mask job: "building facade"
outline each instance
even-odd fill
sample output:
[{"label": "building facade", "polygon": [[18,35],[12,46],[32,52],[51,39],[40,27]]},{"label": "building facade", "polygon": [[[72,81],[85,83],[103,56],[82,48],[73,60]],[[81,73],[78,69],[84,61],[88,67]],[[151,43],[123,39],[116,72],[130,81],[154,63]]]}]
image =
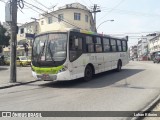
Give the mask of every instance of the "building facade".
[{"label": "building facade", "polygon": [[[38,22],[33,22],[35,21],[27,23],[21,25],[21,26],[18,27],[17,42],[17,56],[22,56],[26,55],[26,53],[24,45],[28,45],[25,47],[29,47],[28,48],[27,56],[31,56],[31,46],[33,39],[34,38],[32,38],[35,33],[39,33],[39,26]],[[10,56],[10,47],[7,47],[3,49],[3,52],[5,56]]]},{"label": "building facade", "polygon": [[[24,45],[27,43],[29,49],[28,54],[30,57],[31,53],[31,48],[32,38],[27,34],[32,34],[37,33],[35,34],[42,33],[49,31],[60,30],[67,28],[84,29],[82,30],[94,31],[95,33],[95,26],[92,14],[88,8],[87,10],[87,7],[79,3],[71,3],[73,4],[68,4],[64,6],[59,8],[58,10],[48,13],[40,14],[38,21],[38,22],[35,21],[23,24],[18,27],[17,42],[17,55],[20,56],[26,55],[26,53]],[[9,56],[10,56],[10,47],[7,47],[3,49],[4,55]]]},{"label": "building facade", "polygon": [[[2,23],[2,24],[5,29],[7,30],[6,34],[10,34],[11,30],[9,24],[8,24],[5,22]],[[1,57],[4,53],[4,48],[3,47],[5,46],[0,45],[0,55]],[[0,22],[0,24],[1,24],[1,23]]]},{"label": "building facade", "polygon": [[157,34],[155,37],[149,40],[149,45],[148,43],[150,54],[152,60],[154,56],[154,55],[156,52],[160,52],[160,34]]},{"label": "building facade", "polygon": [[137,60],[138,56],[137,51],[137,45],[133,45],[135,46],[131,46],[129,50],[130,52],[129,51],[130,57],[130,59],[133,60]]},{"label": "building facade", "polygon": [[150,48],[151,47],[150,43],[150,39],[151,40],[156,37],[154,36],[157,36],[157,33],[153,33],[149,34],[145,36],[143,36],[139,39],[137,47],[138,60],[151,60],[151,52],[152,52]]},{"label": "building facade", "polygon": [[61,7],[57,10],[49,13],[45,13],[41,15],[40,16],[39,24],[40,26],[40,32],[45,32],[49,31],[60,30],[66,28],[74,28],[79,29],[79,28],[90,31],[95,31],[95,26],[92,14],[86,6],[82,5],[79,3],[71,3],[73,4],[68,4],[62,7]]}]

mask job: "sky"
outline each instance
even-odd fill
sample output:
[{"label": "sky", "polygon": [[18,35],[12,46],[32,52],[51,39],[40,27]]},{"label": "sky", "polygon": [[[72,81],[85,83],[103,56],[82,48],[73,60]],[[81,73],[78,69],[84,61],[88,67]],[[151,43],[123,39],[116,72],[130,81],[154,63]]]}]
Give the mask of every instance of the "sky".
[{"label": "sky", "polygon": [[[51,11],[54,5],[55,6],[54,10],[58,9],[58,7],[63,6],[66,4],[74,3],[77,2],[82,4],[86,6],[90,9],[95,3],[99,6],[100,6],[101,12],[97,13],[97,26],[99,26],[102,22],[103,24],[98,28],[98,32],[101,33],[110,34],[118,36],[123,36],[128,35],[129,37],[129,46],[131,46],[137,44],[139,36],[146,35],[144,34],[152,33],[160,31],[160,9],[159,4],[160,6],[160,0],[26,0],[26,2],[33,4],[47,11],[48,11],[48,7]],[[39,12],[36,12],[26,6],[21,10],[22,11],[18,10],[18,23],[25,23],[31,21],[31,17],[35,17],[38,18],[39,14],[44,12],[34,9]],[[5,21],[5,3],[1,2],[0,3],[0,21],[3,22]],[[37,1],[43,4],[43,6],[39,4],[34,1]],[[114,22],[109,21],[107,20],[112,20],[113,18]],[[8,0],[0,0],[0,1],[4,1],[6,2]]]}]

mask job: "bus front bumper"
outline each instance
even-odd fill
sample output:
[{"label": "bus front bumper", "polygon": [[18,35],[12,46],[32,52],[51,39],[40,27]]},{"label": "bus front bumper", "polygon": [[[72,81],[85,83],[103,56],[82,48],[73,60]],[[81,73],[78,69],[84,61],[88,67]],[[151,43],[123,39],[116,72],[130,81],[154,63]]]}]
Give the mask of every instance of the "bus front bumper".
[{"label": "bus front bumper", "polygon": [[32,74],[34,78],[41,80],[57,81],[64,81],[72,79],[70,77],[70,73],[67,69],[67,71],[60,72],[57,74],[37,74],[36,72],[32,71]]}]

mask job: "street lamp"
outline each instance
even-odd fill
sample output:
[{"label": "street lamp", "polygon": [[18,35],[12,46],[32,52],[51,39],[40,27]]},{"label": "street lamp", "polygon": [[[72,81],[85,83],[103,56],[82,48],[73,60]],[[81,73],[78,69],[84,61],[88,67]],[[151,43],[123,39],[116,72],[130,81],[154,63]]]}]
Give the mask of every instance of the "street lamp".
[{"label": "street lamp", "polygon": [[98,28],[104,23],[109,21],[112,22],[115,20],[107,20],[105,21],[104,21],[98,25],[97,29],[98,31]]}]

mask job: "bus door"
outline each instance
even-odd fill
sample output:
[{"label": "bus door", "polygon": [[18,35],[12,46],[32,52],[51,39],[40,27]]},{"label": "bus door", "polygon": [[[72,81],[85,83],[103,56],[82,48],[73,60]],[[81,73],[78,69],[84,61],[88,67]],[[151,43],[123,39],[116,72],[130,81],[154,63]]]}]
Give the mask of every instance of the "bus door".
[{"label": "bus door", "polygon": [[83,58],[79,56],[83,55],[82,54],[82,49],[83,51],[82,47],[83,47],[82,43],[83,37],[78,35],[79,34],[74,33],[76,34],[71,33],[69,40],[69,53],[70,65],[72,70],[71,71],[71,75],[73,79],[75,79],[79,77],[83,77],[84,72],[81,71],[84,71],[83,64]]},{"label": "bus door", "polygon": [[96,38],[95,36],[95,46],[96,54],[95,55],[96,59],[96,63],[98,67],[98,72],[103,72],[105,67],[104,66],[104,61],[103,63],[104,59],[104,56],[102,52],[103,52],[102,47],[102,42],[101,38],[97,36]]},{"label": "bus door", "polygon": [[118,57],[117,52],[117,47],[116,40],[115,39],[111,39],[111,47],[112,53],[111,57],[112,61],[112,69],[116,68],[117,66],[117,61]]},{"label": "bus door", "polygon": [[104,61],[104,67],[105,71],[112,69],[112,56],[110,43],[110,39],[108,38],[103,38],[103,47],[104,53],[103,52],[104,59],[103,63]]}]

